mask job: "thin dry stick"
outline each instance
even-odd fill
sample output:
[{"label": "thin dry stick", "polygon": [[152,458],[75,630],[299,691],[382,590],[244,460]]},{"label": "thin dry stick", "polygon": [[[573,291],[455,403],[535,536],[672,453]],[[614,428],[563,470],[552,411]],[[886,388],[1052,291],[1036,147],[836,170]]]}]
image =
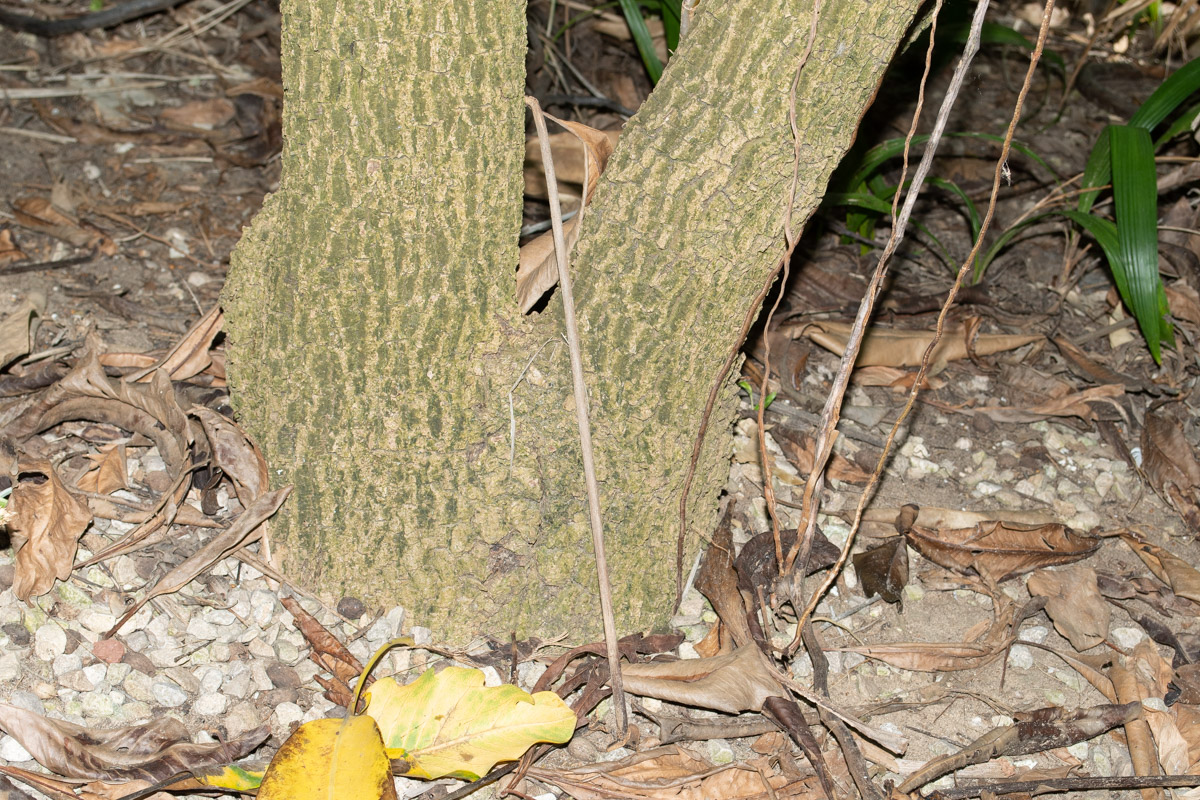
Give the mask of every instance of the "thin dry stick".
[{"label": "thin dry stick", "polygon": [[[948,312],[963,281],[970,271],[992,221],[1005,166],[1022,109],[1047,38],[1054,0],[1047,0],[1036,45],[1030,57],[1030,63],[1025,80],[1019,93],[996,166],[988,207],[973,247],[960,268],[939,314],[934,336],[924,352],[921,364],[904,408],[890,431],[876,467],[861,496],[850,531],[839,558],[818,590],[812,596],[799,618],[796,639],[788,649],[792,653],[800,640],[799,632],[812,613],[820,599],[836,579],[847,558],[860,526],[865,506],[881,474],[892,444],[900,427],[911,410],[927,373],[932,353],[940,342]],[[989,0],[980,0],[964,55],[964,61],[977,50],[983,15]],[[919,187],[918,180],[924,177],[919,167],[911,192],[915,193]],[[947,103],[951,102],[958,88],[952,82],[951,92],[947,94]],[[944,104],[942,111],[949,111]]]},{"label": "thin dry stick", "polygon": [[[801,73],[812,51],[821,9],[821,0],[814,0],[807,43],[793,76],[789,92],[788,121],[793,140],[794,151],[791,180],[784,210],[784,221],[783,230],[786,246],[785,252],[776,271],[781,272],[780,289],[765,321],[764,331],[769,331],[773,317],[784,295],[789,273],[790,258],[796,247],[797,241],[792,225],[792,216],[799,179],[801,143],[796,117],[796,95]],[[763,480],[763,492],[772,528],[777,565],[783,562],[781,532],[773,486],[771,457],[766,444],[765,421],[766,395],[770,373],[770,337],[764,335],[764,362],[757,414],[757,425]]]},{"label": "thin dry stick", "polygon": [[620,666],[610,584],[607,566],[590,429],[587,388],[584,379],[580,344],[563,231],[562,216],[552,158],[544,116],[537,99],[526,96],[525,102],[532,112],[539,138],[552,218],[552,225],[573,381],[573,389],[588,500],[590,522],[596,563],[611,689],[616,723],[620,737],[627,737],[628,723]]}]

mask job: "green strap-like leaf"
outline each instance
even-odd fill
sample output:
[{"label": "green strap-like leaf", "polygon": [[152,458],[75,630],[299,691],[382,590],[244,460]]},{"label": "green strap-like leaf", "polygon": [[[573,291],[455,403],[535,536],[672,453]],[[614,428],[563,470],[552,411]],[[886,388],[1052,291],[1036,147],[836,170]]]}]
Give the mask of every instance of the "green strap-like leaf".
[{"label": "green strap-like leaf", "polygon": [[[1158,87],[1130,118],[1129,126],[1151,131],[1200,88],[1200,57],[1180,68]],[[1078,210],[1086,213],[1091,210],[1098,192],[1096,188],[1109,183],[1112,175],[1110,140],[1106,129],[1097,140],[1089,157],[1081,186],[1084,189],[1095,189],[1082,193],[1079,198]]]},{"label": "green strap-like leaf", "polygon": [[654,49],[652,38],[647,27],[640,8],[636,0],[620,0],[620,4],[631,33],[648,73],[652,83],[657,84],[662,74],[663,66]]},{"label": "green strap-like leaf", "polygon": [[1109,133],[1112,163],[1115,217],[1122,264],[1128,270],[1129,306],[1138,322],[1156,363],[1161,362],[1160,343],[1163,337],[1163,321],[1158,310],[1158,294],[1161,281],[1158,270],[1157,223],[1157,183],[1153,146],[1148,129],[1130,125],[1110,127]]},{"label": "green strap-like leaf", "polygon": [[1182,67],[1164,81],[1129,119],[1129,125],[1151,131],[1200,88],[1200,58],[1196,58]]}]

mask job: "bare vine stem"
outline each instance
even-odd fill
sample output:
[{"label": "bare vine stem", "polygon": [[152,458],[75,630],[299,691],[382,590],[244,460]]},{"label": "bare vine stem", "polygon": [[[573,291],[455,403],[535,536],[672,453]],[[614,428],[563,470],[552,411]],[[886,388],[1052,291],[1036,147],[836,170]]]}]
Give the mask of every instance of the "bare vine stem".
[{"label": "bare vine stem", "polygon": [[[1026,77],[1016,100],[1013,112],[996,165],[988,207],[971,251],[963,262],[940,310],[934,335],[923,355],[921,363],[904,407],[890,431],[875,469],[861,495],[852,526],[838,559],[819,588],[809,599],[798,619],[796,637],[787,650],[794,653],[800,642],[800,632],[821,598],[833,583],[845,563],[860,525],[865,507],[883,470],[888,453],[901,425],[911,411],[928,371],[931,355],[940,342],[944,329],[945,320],[964,279],[971,270],[992,221],[1003,176],[1022,109],[1047,38],[1054,0],[1046,0],[1037,43],[1031,55]],[[959,90],[968,65],[978,48],[983,20],[989,0],[979,0],[962,60],[956,70],[925,152],[905,201],[905,213],[897,221],[900,235],[924,178],[931,160],[931,148],[935,147],[952,104]],[[898,235],[894,229],[893,240]]]},{"label": "bare vine stem", "polygon": [[583,370],[581,350],[564,236],[561,209],[545,118],[539,103],[534,97],[525,96],[525,103],[531,110],[539,139],[550,204],[553,235],[573,382],[573,389],[589,509],[589,518],[596,564],[607,657],[618,738],[628,738],[628,722],[613,610],[611,587],[608,572],[590,428],[588,395]]}]

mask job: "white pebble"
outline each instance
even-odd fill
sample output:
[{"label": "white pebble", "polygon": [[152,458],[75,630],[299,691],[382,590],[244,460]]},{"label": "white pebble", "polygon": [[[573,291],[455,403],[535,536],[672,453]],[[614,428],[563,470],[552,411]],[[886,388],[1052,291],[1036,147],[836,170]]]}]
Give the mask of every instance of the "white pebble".
[{"label": "white pebble", "polygon": [[0,738],[0,758],[9,763],[31,761],[32,757],[19,742],[10,736],[6,735]]},{"label": "white pebble", "polygon": [[1029,648],[1018,645],[1013,645],[1010,650],[1007,662],[1010,668],[1029,669],[1033,667],[1033,655]]},{"label": "white pebble", "polygon": [[65,631],[55,623],[49,622],[39,627],[35,634],[34,651],[36,656],[43,661],[52,661],[58,656],[65,652],[67,641],[67,636]]},{"label": "white pebble", "polygon": [[1115,643],[1121,648],[1126,650],[1131,649],[1140,643],[1146,637],[1140,628],[1126,627],[1117,627],[1110,630],[1110,635]]}]

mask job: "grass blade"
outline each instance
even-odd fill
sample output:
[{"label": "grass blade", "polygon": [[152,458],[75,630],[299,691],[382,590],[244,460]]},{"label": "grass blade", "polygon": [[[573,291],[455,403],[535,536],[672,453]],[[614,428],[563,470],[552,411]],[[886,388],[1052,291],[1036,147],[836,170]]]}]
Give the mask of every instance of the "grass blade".
[{"label": "grass blade", "polygon": [[663,66],[654,49],[652,39],[639,6],[636,0],[620,0],[620,4],[631,33],[652,82],[656,85],[662,74]]},{"label": "grass blade", "polygon": [[1161,281],[1158,269],[1157,222],[1157,178],[1155,168],[1153,145],[1147,128],[1129,125],[1109,127],[1115,218],[1122,264],[1128,271],[1129,297],[1126,301],[1138,322],[1156,363],[1161,363],[1160,343],[1164,325],[1168,325],[1159,313],[1159,296]]},{"label": "grass blade", "polygon": [[1194,93],[1200,88],[1200,57],[1183,66],[1164,81],[1129,119],[1129,125],[1151,131]]}]

